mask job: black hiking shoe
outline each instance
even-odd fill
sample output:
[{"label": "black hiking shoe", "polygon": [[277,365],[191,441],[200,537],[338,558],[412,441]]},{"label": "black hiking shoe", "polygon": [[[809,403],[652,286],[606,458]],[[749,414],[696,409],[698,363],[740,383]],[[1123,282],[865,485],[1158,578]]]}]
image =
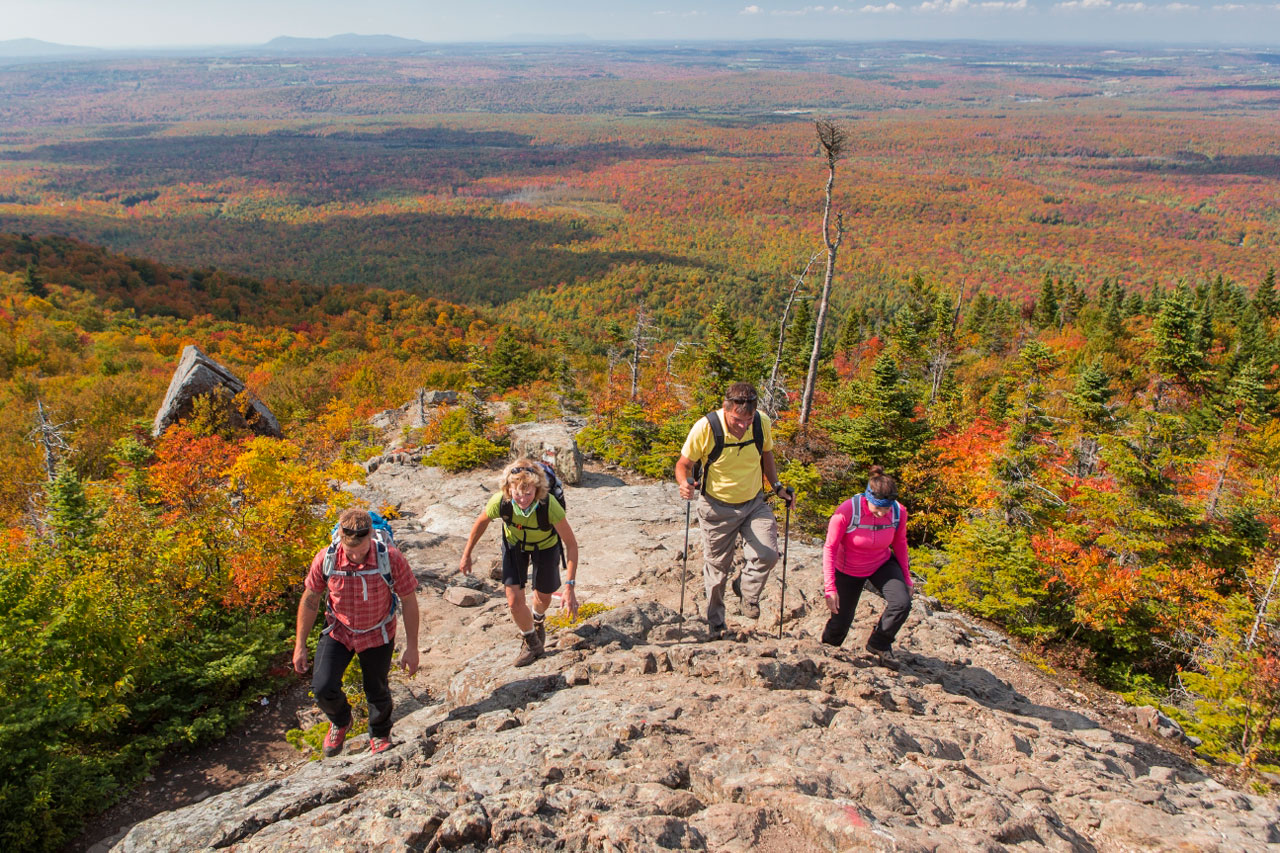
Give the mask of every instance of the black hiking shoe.
[{"label": "black hiking shoe", "polygon": [[707,636],[708,640],[715,641],[723,639],[725,637],[727,630],[726,626],[722,625],[718,626],[709,626],[708,629]]},{"label": "black hiking shoe", "polygon": [[888,669],[897,670],[900,665],[896,656],[891,648],[885,649],[878,649],[868,644],[865,649],[879,665],[883,666]]}]

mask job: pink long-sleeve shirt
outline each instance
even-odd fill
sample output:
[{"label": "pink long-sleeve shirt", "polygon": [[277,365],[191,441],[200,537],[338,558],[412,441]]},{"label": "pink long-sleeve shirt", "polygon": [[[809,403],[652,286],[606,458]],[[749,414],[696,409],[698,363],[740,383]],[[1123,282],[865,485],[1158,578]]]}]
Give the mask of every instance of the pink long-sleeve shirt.
[{"label": "pink long-sleeve shirt", "polygon": [[853,500],[862,501],[862,520],[864,524],[873,518],[872,509],[866,502],[865,496],[859,495],[841,504],[830,519],[823,554],[824,576],[824,596],[836,595],[835,574],[836,570],[854,577],[870,577],[892,554],[902,568],[907,587],[912,587],[906,533],[908,512],[901,508],[898,527],[875,530],[858,528],[846,533],[853,515]]}]

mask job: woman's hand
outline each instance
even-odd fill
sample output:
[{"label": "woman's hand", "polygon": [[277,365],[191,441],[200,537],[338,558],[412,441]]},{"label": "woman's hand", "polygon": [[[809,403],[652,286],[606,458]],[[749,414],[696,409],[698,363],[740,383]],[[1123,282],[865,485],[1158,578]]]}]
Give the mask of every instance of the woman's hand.
[{"label": "woman's hand", "polygon": [[837,615],[839,611],[839,598],[838,593],[825,595],[825,600],[829,610],[832,615]]},{"label": "woman's hand", "polygon": [[470,552],[464,552],[461,557],[459,565],[459,570],[462,574],[467,575],[471,574],[472,566],[472,558]]},{"label": "woman's hand", "polygon": [[562,609],[568,614],[571,621],[576,619],[579,607],[575,592],[575,586],[571,584],[563,586],[562,599]]}]

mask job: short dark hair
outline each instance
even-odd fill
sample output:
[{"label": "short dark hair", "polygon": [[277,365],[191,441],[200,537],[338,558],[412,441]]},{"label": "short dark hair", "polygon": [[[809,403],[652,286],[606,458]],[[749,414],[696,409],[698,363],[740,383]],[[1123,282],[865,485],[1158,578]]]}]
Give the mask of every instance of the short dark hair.
[{"label": "short dark hair", "polygon": [[744,407],[754,410],[757,404],[758,398],[755,386],[748,382],[736,382],[729,387],[725,394],[725,403],[736,407]]}]

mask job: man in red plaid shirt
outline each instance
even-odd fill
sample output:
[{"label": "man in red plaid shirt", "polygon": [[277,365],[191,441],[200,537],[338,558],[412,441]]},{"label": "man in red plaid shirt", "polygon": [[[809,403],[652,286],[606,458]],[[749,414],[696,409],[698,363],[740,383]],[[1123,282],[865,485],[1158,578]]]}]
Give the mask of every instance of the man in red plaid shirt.
[{"label": "man in red plaid shirt", "polygon": [[305,590],[298,608],[293,665],[300,674],[308,670],[307,641],[322,601],[328,593],[327,623],[317,646],[312,686],[317,704],[331,723],[322,749],[327,757],[340,753],[352,720],[351,708],[342,688],[342,678],[353,656],[359,655],[369,709],[370,751],[376,753],[389,748],[393,705],[389,684],[395,630],[396,598],[403,611],[406,641],[400,664],[412,677],[419,665],[417,583],[404,556],[393,546],[374,542],[371,515],[362,509],[348,509],[339,516],[340,542],[316,553],[305,581]]}]

